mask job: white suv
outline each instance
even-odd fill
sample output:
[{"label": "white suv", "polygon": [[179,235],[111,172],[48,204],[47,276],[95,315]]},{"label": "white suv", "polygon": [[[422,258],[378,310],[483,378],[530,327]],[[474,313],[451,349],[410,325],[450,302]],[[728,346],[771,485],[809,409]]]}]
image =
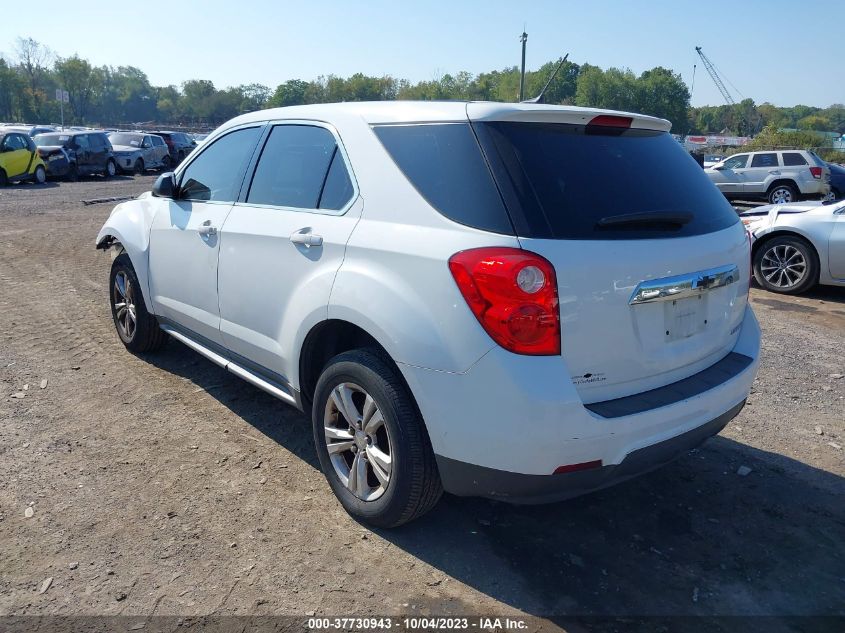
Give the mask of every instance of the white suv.
[{"label": "white suv", "polygon": [[96,238],[97,247],[115,249],[109,290],[118,336],[132,352],[151,352],[171,337],[311,416],[319,459],[332,490],[349,513],[376,526],[397,526],[431,509],[443,491],[529,504],[562,499],[612,484],[661,465],[719,431],[742,409],[757,369],[761,331],[747,301],[750,274],[748,238],[734,210],[669,133],[668,121],[632,114],[543,105],[390,102],[302,106],[249,113],[224,124],[173,173],[161,175],[152,192],[116,207]]},{"label": "white suv", "polygon": [[712,166],[705,169],[705,173],[728,199],[765,199],[771,204],[795,202],[807,198],[823,198],[829,193],[831,174],[827,163],[809,150],[791,150],[787,151],[764,151],[736,154]]}]

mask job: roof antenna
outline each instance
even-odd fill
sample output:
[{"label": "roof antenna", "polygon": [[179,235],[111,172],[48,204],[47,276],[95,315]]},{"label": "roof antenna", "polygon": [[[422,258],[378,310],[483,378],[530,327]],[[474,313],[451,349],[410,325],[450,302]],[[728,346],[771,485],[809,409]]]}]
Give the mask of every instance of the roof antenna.
[{"label": "roof antenna", "polygon": [[567,60],[569,53],[568,53],[559,61],[558,65],[551,74],[545,85],[537,96],[531,99],[521,101],[521,103],[528,103],[539,104],[543,103],[544,96],[551,83],[560,69]]}]

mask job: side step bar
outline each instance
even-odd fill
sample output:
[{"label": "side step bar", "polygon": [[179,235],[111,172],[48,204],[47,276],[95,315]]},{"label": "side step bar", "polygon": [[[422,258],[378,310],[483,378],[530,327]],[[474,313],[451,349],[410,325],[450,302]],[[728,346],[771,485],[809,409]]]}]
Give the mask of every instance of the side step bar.
[{"label": "side step bar", "polygon": [[185,345],[231,373],[247,381],[273,396],[288,403],[300,408],[298,400],[289,389],[284,386],[268,380],[245,368],[240,365],[190,338],[166,323],[159,326],[168,334]]}]

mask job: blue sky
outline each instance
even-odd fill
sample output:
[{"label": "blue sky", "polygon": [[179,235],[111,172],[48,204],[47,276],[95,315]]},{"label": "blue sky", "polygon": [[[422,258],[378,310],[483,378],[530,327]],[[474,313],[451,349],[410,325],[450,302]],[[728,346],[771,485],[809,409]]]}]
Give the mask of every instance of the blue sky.
[{"label": "blue sky", "polygon": [[845,102],[845,68],[842,49],[845,0],[789,0],[615,1],[444,1],[416,2],[309,0],[290,1],[209,0],[74,2],[47,0],[40,3],[36,13],[27,10],[6,12],[0,24],[0,51],[11,57],[17,36],[29,36],[50,46],[61,57],[77,53],[97,65],[134,65],[145,71],[154,85],[179,84],[189,78],[211,79],[217,87],[257,82],[273,87],[289,78],[313,79],[320,75],[387,74],[416,81],[465,70],[474,73],[519,64],[519,37],[524,24],[529,35],[527,65],[530,70],[569,51],[572,62],[631,68],[636,74],[660,64],[679,72],[690,86],[694,64],[698,64],[692,104],[719,104],[723,102],[693,49],[699,44],[741,94],[728,85],[735,96],[783,105],[805,104],[819,106]]}]

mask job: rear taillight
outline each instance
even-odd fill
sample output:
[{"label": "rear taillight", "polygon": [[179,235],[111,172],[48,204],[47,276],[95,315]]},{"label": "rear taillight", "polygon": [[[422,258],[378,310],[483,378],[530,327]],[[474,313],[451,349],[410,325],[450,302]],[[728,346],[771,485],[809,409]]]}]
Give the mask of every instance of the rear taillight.
[{"label": "rear taillight", "polygon": [[810,171],[812,175],[815,179],[821,179],[823,171],[821,167],[810,167]]},{"label": "rear taillight", "polygon": [[607,127],[628,128],[632,125],[633,119],[632,117],[613,115],[599,115],[594,117],[588,122],[588,126],[600,126]]},{"label": "rear taillight", "polygon": [[509,247],[487,247],[458,252],[449,259],[449,267],[458,287],[471,310],[482,326],[495,342],[511,352],[530,355],[558,355],[561,350],[560,322],[556,279],[554,268],[548,260],[532,252]]}]

